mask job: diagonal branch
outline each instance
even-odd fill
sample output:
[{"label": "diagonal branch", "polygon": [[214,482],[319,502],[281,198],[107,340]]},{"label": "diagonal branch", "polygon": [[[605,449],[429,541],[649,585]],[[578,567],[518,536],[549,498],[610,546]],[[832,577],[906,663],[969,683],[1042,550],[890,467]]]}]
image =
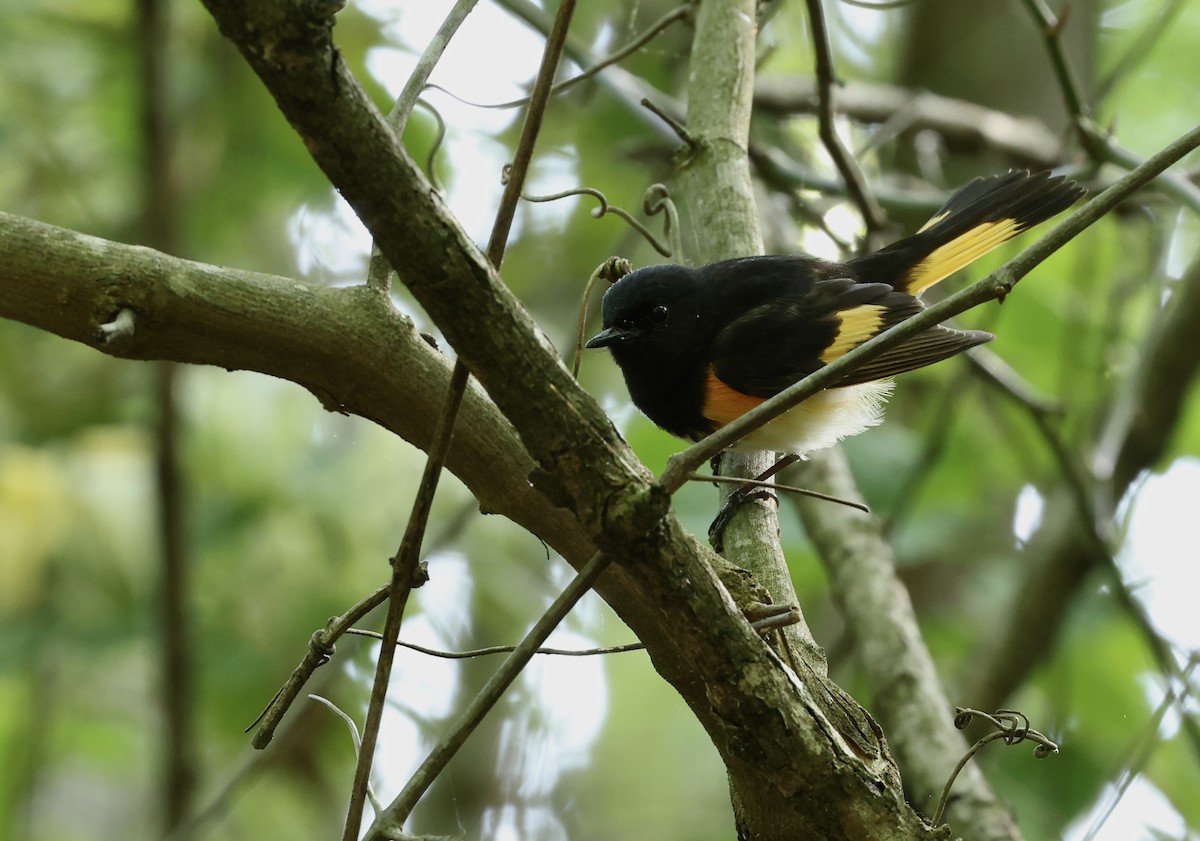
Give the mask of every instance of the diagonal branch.
[{"label": "diagonal branch", "polygon": [[[267,86],[313,156],[374,235],[385,256],[510,421],[540,468],[530,478],[547,496],[570,510],[581,531],[616,560],[609,572],[640,593],[635,601],[655,604],[658,612],[636,628],[659,670],[682,694],[735,774],[747,783],[743,793],[755,797],[774,834],[796,838],[839,838],[871,817],[906,838],[926,831],[902,801],[883,761],[863,762],[829,721],[824,697],[811,697],[806,688],[790,679],[738,612],[712,570],[713,557],[685,533],[668,510],[668,498],[617,435],[597,404],[582,391],[524,311],[444,208],[333,48],[330,20],[312,17],[308,4],[206,0],[208,8]],[[870,797],[854,796],[865,783],[876,793]]]},{"label": "diagonal branch", "polygon": [[[386,299],[363,287],[327,288],[296,279],[228,269],[174,258],[146,248],[115,243],[0,212],[0,317],[14,319],[120,358],[182,362],[258,372],[294,382],[312,392],[328,410],[365,417],[421,448],[427,449],[452,367]],[[558,552],[582,565],[596,550],[566,514],[529,486],[524,477],[535,467],[510,425],[480,388],[472,387],[464,397],[462,426],[456,431],[447,465],[470,489],[486,512],[503,514],[546,540]],[[129,313],[128,335],[107,340],[98,333],[121,312]]]},{"label": "diagonal branch", "polygon": [[[406,600],[416,581],[422,542],[433,500],[469,377],[465,363],[460,359],[455,362],[442,411],[437,423],[419,489],[400,548],[393,560],[392,588],[363,737],[363,748],[359,754],[343,840],[352,841],[359,835],[364,798],[369,788],[369,777]],[[514,158],[497,213],[488,246],[487,256],[491,265],[498,268],[502,262],[510,230],[557,70],[574,7],[574,0],[565,0],[559,7],[554,28],[547,43]],[[517,662],[507,681],[499,682],[495,700],[516,676],[522,663]],[[397,814],[397,821],[403,825],[414,803]],[[453,747],[440,751],[449,760],[460,741]],[[486,704],[479,713],[480,718],[492,705]],[[589,587],[603,566],[586,582]],[[440,772],[442,766],[437,766],[430,774]],[[560,616],[548,626],[551,631]],[[426,789],[420,788],[416,797]]]}]

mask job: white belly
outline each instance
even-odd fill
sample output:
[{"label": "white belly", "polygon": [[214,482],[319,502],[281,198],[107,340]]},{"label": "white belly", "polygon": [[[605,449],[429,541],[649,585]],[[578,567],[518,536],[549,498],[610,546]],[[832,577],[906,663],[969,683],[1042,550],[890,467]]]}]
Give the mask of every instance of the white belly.
[{"label": "white belly", "polygon": [[821,391],[739,441],[732,449],[742,451],[769,450],[800,455],[816,450],[829,447],[841,440],[858,434],[882,421],[884,405],[895,383],[890,380],[883,380]]}]

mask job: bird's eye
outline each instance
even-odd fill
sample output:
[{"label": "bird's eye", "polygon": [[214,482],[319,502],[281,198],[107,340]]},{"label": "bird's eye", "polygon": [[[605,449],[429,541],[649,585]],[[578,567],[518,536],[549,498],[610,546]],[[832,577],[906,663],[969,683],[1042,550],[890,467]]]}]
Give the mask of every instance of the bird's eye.
[{"label": "bird's eye", "polygon": [[659,305],[651,309],[649,313],[649,317],[651,321],[657,324],[665,323],[668,317],[669,312],[667,306]]}]

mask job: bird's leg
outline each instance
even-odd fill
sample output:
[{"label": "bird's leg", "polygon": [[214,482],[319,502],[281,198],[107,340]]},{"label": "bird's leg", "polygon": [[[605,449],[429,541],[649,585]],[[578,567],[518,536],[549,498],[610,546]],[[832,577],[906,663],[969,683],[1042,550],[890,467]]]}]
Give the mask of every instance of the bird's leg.
[{"label": "bird's leg", "polygon": [[[738,507],[748,501],[755,499],[775,498],[773,493],[769,488],[765,489],[749,483],[743,487],[730,493],[722,505],[708,530],[709,542],[718,553],[723,552],[723,532]],[[784,454],[773,465],[752,480],[755,484],[765,482],[783,469],[801,458],[793,454]],[[718,471],[720,462],[720,453],[712,459],[712,468],[715,475]]]}]

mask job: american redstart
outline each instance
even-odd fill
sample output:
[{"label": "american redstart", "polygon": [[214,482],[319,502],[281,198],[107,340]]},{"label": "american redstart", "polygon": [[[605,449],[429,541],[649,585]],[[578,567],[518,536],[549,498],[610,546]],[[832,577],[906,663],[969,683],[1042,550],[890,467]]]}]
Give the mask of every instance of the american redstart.
[{"label": "american redstart", "polygon": [[[920,293],[1018,234],[1072,205],[1085,191],[1070,180],[1044,172],[1011,171],[1003,175],[976,179],[955,193],[918,232],[871,254],[839,264],[804,255],[752,256],[692,268],[679,265],[652,265],[625,275],[607,290],[602,303],[603,330],[586,343],[589,348],[608,347],[623,373],[634,404],[658,426],[679,437],[698,440],[884,330],[924,309]],[[895,375],[931,364],[995,338],[989,333],[936,326],[889,350],[744,438],[736,448],[800,454],[829,446],[879,423]]]}]

